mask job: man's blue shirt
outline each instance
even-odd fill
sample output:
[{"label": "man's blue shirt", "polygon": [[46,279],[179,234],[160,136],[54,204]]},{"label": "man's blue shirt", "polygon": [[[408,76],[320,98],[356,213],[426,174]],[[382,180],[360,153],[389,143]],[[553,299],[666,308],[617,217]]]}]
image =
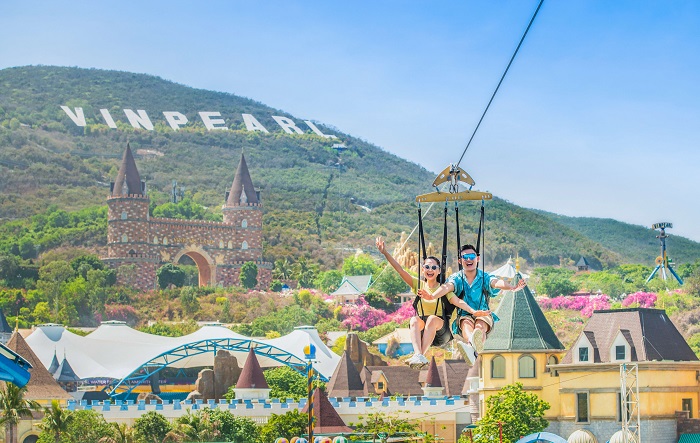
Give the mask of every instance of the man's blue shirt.
[{"label": "man's blue shirt", "polygon": [[[463,271],[459,271],[451,275],[447,281],[454,285],[454,294],[458,297],[463,300],[472,308],[476,310],[489,310],[486,298],[482,293],[482,288],[487,288],[490,297],[497,295],[501,290],[492,288],[490,284],[492,276],[489,274],[477,269],[477,273],[470,286]],[[463,316],[467,315],[466,311],[458,309],[458,316]],[[494,321],[498,321],[497,316],[492,313]]]}]

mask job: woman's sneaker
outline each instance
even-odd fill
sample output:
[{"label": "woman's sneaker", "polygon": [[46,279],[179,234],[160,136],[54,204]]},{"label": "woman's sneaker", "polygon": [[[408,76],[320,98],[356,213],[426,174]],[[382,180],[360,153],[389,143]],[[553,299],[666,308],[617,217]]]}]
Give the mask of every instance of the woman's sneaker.
[{"label": "woman's sneaker", "polygon": [[420,358],[421,354],[417,353],[415,353],[415,354],[405,361],[405,362],[407,365],[412,366],[417,365],[421,363]]},{"label": "woman's sneaker", "polygon": [[471,342],[476,353],[479,354],[483,352],[484,346],[484,335],[483,331],[479,329],[475,329],[472,336]]}]

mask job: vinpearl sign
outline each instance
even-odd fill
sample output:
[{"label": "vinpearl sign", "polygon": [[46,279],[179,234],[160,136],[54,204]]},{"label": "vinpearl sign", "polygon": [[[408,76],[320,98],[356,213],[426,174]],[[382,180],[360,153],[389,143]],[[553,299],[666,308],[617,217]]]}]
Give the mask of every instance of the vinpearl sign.
[{"label": "vinpearl sign", "polygon": [[[129,123],[135,128],[153,131],[154,125],[145,110],[122,109]],[[207,130],[228,130],[226,123],[219,112],[197,112]],[[167,123],[175,131],[189,122],[188,118],[182,113],[173,111],[164,111],[163,115]],[[303,134],[304,132],[293,120],[287,117],[273,115],[272,117],[279,126],[288,134]],[[85,115],[82,107],[71,108],[67,106],[60,107],[77,126],[82,127],[87,126]],[[247,130],[252,131],[269,132],[252,114],[241,114]],[[115,129],[117,128],[115,121],[108,109],[100,109],[101,115],[108,127]],[[334,135],[324,134],[312,121],[304,120],[305,124],[316,134],[325,138],[338,138]]]}]

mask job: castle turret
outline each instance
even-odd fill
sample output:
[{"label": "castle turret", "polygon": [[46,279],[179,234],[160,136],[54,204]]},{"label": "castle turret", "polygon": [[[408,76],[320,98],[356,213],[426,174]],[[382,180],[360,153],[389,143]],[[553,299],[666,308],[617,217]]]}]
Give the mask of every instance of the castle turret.
[{"label": "castle turret", "polygon": [[152,257],[153,253],[149,240],[150,231],[149,220],[149,206],[150,200],[146,193],[145,183],[141,179],[129,144],[127,144],[116,180],[111,184],[110,195],[108,199],[108,261],[112,267],[118,267],[125,264],[136,264],[138,269],[134,278],[141,281],[130,281],[129,284],[143,289],[152,288],[154,279],[157,260]]},{"label": "castle turret", "polygon": [[244,155],[242,153],[230,190],[226,195],[226,202],[223,208],[224,222],[233,225],[236,229],[233,240],[234,249],[240,249],[240,257],[242,261],[254,261],[262,256],[262,208],[259,193],[255,190]]}]

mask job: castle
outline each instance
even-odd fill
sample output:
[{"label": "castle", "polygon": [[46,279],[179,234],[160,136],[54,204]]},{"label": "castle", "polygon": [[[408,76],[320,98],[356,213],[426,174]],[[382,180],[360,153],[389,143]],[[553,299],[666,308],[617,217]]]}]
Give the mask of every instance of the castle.
[{"label": "castle", "polygon": [[149,200],[145,184],[141,179],[131,149],[127,144],[116,180],[111,185],[111,191],[107,200],[108,208],[108,254],[103,260],[111,268],[116,269],[125,265],[135,265],[132,272],[118,272],[118,282],[143,290],[152,289],[156,286],[156,270],[166,263],[177,263],[185,255],[191,258],[199,269],[199,286],[229,286],[238,284],[241,267],[246,261],[256,263],[258,270],[258,287],[266,287],[270,285],[272,265],[262,260],[262,206],[259,193],[255,189],[242,153],[230,191],[226,193],[223,209],[223,222],[158,218],[149,217]]}]

